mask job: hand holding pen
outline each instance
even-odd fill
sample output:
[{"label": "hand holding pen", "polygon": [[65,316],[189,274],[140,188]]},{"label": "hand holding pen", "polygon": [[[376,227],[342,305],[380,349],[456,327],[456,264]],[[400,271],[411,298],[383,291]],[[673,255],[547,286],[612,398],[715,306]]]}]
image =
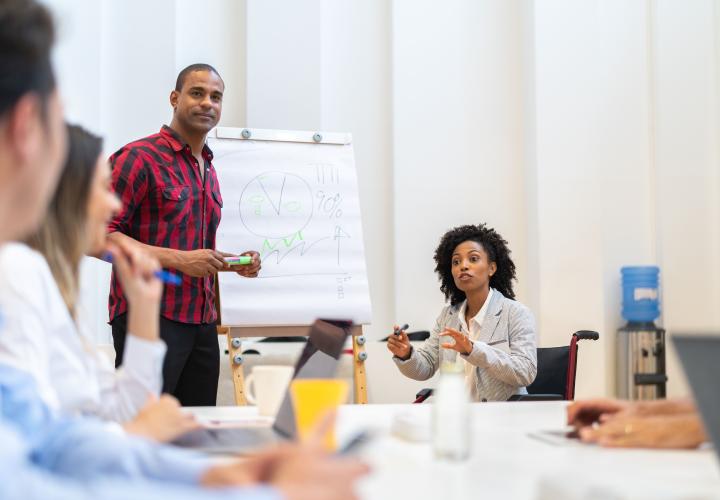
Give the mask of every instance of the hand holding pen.
[{"label": "hand holding pen", "polygon": [[[162,283],[172,285],[178,286],[182,284],[182,278],[175,274],[170,272],[163,269],[158,269],[153,272],[154,276],[159,279]],[[106,251],[106,252],[102,254],[101,259],[109,263],[114,263],[114,259],[113,255],[110,251]]]},{"label": "hand holding pen", "polygon": [[127,332],[147,340],[157,340],[159,336],[160,303],[163,291],[162,277],[168,278],[169,273],[165,275],[158,261],[138,245],[119,241],[117,244],[108,244],[107,250],[103,255],[103,260],[112,262],[118,279],[128,303],[128,313]]},{"label": "hand holding pen", "polygon": [[406,324],[400,326],[394,325],[393,334],[389,336],[387,343],[388,350],[395,356],[402,360],[406,360],[409,359],[412,352],[412,347],[408,337],[405,332],[410,325]]},{"label": "hand holding pen", "polygon": [[261,268],[261,258],[259,253],[251,250],[238,255],[223,252],[219,252],[224,256],[224,261],[229,268],[229,269],[246,278],[253,278],[257,277]]}]

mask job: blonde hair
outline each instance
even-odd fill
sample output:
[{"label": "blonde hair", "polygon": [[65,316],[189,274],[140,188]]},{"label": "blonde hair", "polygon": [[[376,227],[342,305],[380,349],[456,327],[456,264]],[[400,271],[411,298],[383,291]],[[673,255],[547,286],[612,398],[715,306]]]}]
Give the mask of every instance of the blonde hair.
[{"label": "blonde hair", "polygon": [[87,248],[89,236],[87,229],[88,205],[97,162],[102,150],[102,140],[78,126],[67,125],[68,139],[68,155],[54,195],[49,205],[47,214],[39,229],[26,240],[27,244],[42,254],[46,259],[64,302],[74,319],[79,292],[79,270],[81,260]]}]

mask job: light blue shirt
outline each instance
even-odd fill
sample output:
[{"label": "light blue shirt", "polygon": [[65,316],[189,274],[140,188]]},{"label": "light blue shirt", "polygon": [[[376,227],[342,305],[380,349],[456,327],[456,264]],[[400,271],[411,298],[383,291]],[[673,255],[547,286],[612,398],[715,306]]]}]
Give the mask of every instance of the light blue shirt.
[{"label": "light blue shirt", "polygon": [[0,499],[52,500],[57,499],[113,499],[155,500],[164,496],[172,500],[276,500],[280,498],[278,493],[270,487],[208,489],[199,487],[199,479],[209,466],[208,460],[202,455],[157,444],[119,432],[103,422],[87,418],[58,417],[40,400],[32,376],[10,367],[0,364]]}]

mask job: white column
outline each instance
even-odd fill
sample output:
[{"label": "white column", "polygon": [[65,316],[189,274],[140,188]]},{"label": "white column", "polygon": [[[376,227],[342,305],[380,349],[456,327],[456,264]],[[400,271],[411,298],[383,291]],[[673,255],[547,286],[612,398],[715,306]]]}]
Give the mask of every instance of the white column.
[{"label": "white column", "polygon": [[432,329],[444,301],[434,269],[433,254],[441,236],[454,226],[484,222],[497,229],[509,242],[518,271],[518,298],[523,302],[527,293],[527,248],[525,160],[525,42],[523,33],[526,4],[516,1],[477,2],[470,0],[443,2],[398,0],[393,4],[393,44],[394,62],[393,91],[395,266],[397,320],[410,323],[413,329]]},{"label": "white column", "polygon": [[[103,54],[102,2],[89,2],[81,0],[56,0],[47,3],[55,18],[58,36],[54,57],[55,68],[68,122],[80,125],[96,133],[101,133],[103,120],[101,107]],[[87,326],[89,334],[99,343],[106,343],[110,341],[110,332],[107,324],[107,293],[109,289],[109,266],[94,259],[85,258],[81,267],[80,298],[78,306],[78,318]]]},{"label": "white column", "polygon": [[171,0],[161,0],[150,2],[139,0],[118,1],[114,0],[104,0],[101,23],[103,31],[102,44],[102,65],[101,98],[102,128],[106,138],[106,146],[109,152],[133,140],[157,132],[163,123],[169,123],[171,116],[169,95],[174,86],[176,74],[175,47],[175,2]]},{"label": "white column", "polygon": [[102,10],[102,2],[87,2],[83,0],[57,0],[47,3],[55,19],[58,39],[54,53],[54,66],[65,108],[67,120],[72,123],[77,123],[97,131],[100,125],[101,115],[99,103],[101,90],[102,27],[99,22]]},{"label": "white column", "polygon": [[373,324],[365,328],[365,333],[372,339],[383,337],[396,319],[394,305],[393,248],[392,117],[391,81],[392,77],[390,4],[385,0],[326,0],[322,2],[321,129],[352,132],[363,222],[366,261],[373,313]]},{"label": "white column", "polygon": [[191,0],[176,0],[175,5],[175,74],[188,65],[196,63],[207,63],[216,68],[222,77],[226,87],[223,99],[223,111],[219,126],[241,127],[246,125],[246,51],[247,47],[246,34],[246,0],[206,0],[202,2]]},{"label": "white column", "polygon": [[[670,334],[695,331],[720,331],[720,201],[720,167],[719,86],[718,3],[711,0],[678,3],[664,0],[656,2],[654,15],[655,105],[656,110],[654,151],[657,168],[658,243],[663,291],[662,301],[664,324]],[[687,393],[686,383],[671,344],[668,351],[669,395],[677,395]]]},{"label": "white column", "polygon": [[307,130],[321,129],[321,98],[323,90],[321,86],[322,56],[322,0],[307,0],[300,2],[292,0],[247,0],[247,127]]},{"label": "white column", "polygon": [[566,345],[571,334],[578,329],[594,329],[600,331],[601,341],[582,343],[580,350],[576,395],[604,394],[612,387],[615,329],[621,324],[619,271],[620,265],[653,263],[653,195],[648,179],[650,172],[650,155],[647,93],[648,89],[647,16],[645,3],[552,1],[535,3],[535,44],[535,158],[537,181],[537,219],[541,346]]},{"label": "white column", "polygon": [[353,138],[363,220],[366,254],[374,320],[366,332],[372,338],[379,337],[393,322],[392,195],[390,76],[391,72],[389,46],[390,13],[388,4],[381,0],[360,2],[315,0],[300,2],[285,0],[267,1],[247,0],[247,127],[352,132]]}]

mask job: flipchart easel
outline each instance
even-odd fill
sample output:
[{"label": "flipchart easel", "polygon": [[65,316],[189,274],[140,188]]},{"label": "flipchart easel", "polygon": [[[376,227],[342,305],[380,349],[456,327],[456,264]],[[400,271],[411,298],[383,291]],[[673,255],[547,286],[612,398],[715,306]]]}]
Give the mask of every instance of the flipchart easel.
[{"label": "flipchart easel", "polygon": [[[246,405],[243,367],[244,357],[242,353],[243,338],[254,337],[279,337],[306,336],[309,326],[287,326],[283,325],[261,326],[235,326],[223,324],[221,315],[220,274],[218,274],[215,285],[216,295],[216,306],[218,314],[218,323],[217,330],[219,335],[226,335],[234,392],[235,401],[237,405]],[[249,140],[318,143],[331,144],[346,144],[348,134],[330,134],[256,130],[229,128],[219,128],[214,131],[214,137],[225,139],[242,139]],[[367,390],[365,366],[367,355],[364,345],[366,341],[361,325],[356,325],[351,328],[352,342],[354,403],[367,404]]]},{"label": "flipchart easel", "polygon": [[[216,303],[218,314],[218,322],[217,331],[219,335],[226,335],[229,355],[229,359],[234,389],[234,397],[237,405],[247,405],[247,400],[245,393],[243,365],[244,359],[242,352],[242,338],[263,336],[264,337],[279,337],[306,336],[309,327],[301,326],[241,327],[222,326],[220,310],[220,295],[218,283],[219,274],[216,280]],[[367,354],[364,346],[366,339],[362,332],[362,325],[354,325],[351,330],[352,338],[353,376],[354,402],[358,404],[368,404],[367,395],[366,374],[364,364],[367,358]]]}]

